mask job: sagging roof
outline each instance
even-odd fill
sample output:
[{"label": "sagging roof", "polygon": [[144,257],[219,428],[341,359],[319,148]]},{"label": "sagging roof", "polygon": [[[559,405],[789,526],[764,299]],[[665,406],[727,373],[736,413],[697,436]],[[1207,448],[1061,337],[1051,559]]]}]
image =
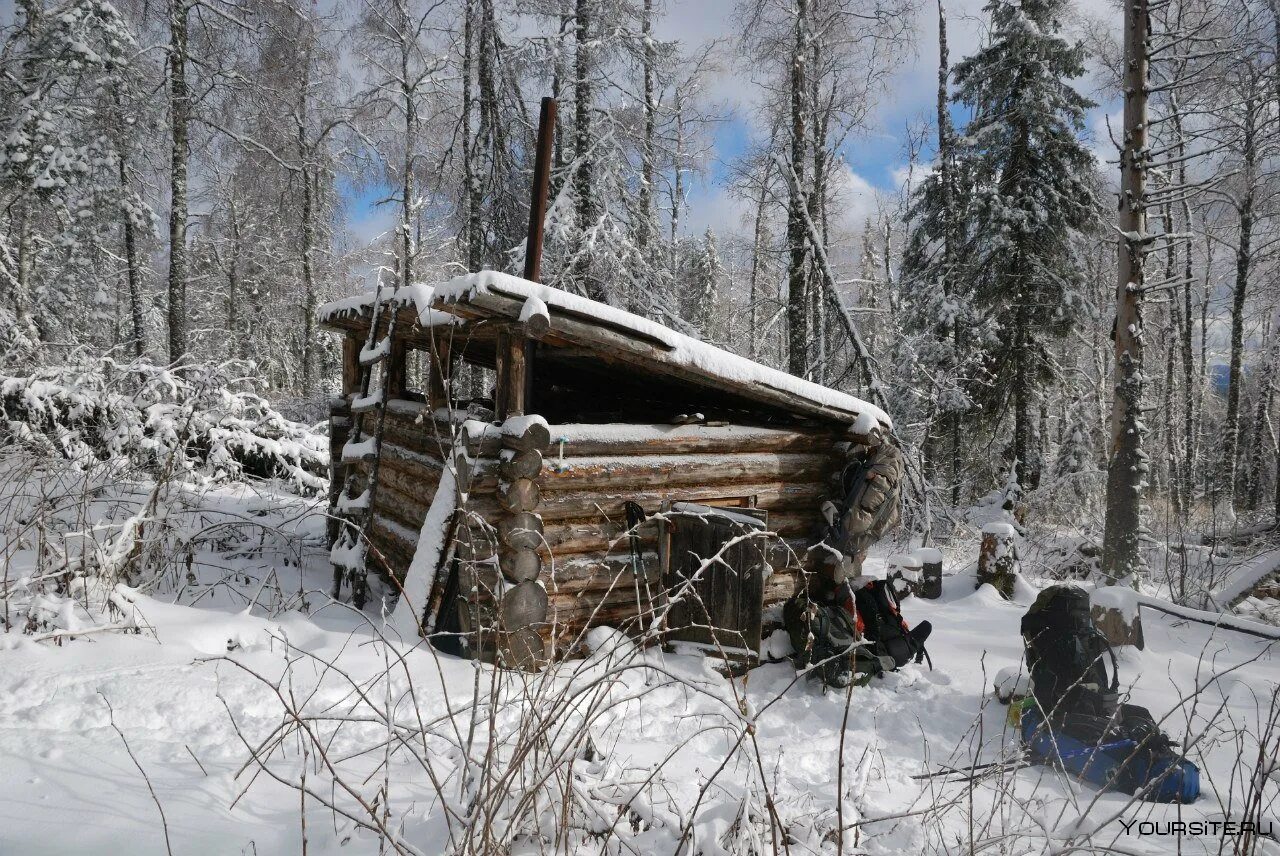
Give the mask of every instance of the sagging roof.
[{"label": "sagging roof", "polygon": [[[547,313],[550,329],[540,338],[547,355],[579,369],[665,377],[685,387],[702,389],[709,398],[748,403],[868,430],[877,423],[887,431],[893,423],[884,410],[856,397],[796,377],[677,332],[662,325],[613,306],[496,271],[488,270],[455,278],[436,287],[418,286],[398,290],[393,298],[401,308],[401,324],[410,313],[423,328],[458,323],[457,319],[475,322],[522,322],[532,313]],[[367,318],[373,297],[371,293],[321,306],[320,322],[332,327],[351,329]]]}]

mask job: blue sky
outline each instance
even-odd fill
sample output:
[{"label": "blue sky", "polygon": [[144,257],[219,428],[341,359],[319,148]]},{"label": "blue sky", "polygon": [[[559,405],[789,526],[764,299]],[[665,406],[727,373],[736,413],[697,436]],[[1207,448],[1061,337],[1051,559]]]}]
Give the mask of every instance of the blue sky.
[{"label": "blue sky", "polygon": [[[897,191],[908,159],[905,151],[906,125],[924,116],[932,117],[936,104],[937,18],[936,3],[924,3],[916,11],[913,29],[916,38],[873,109],[866,132],[852,138],[843,152],[848,169],[842,206],[844,226],[855,230],[875,210],[875,193]],[[719,234],[743,230],[744,208],[727,194],[723,185],[727,164],[744,151],[755,124],[757,91],[748,72],[728,58],[707,84],[707,96],[722,108],[725,118],[712,133],[713,153],[704,174],[690,183],[685,229],[696,234],[711,226]],[[664,16],[655,27],[658,38],[677,38],[689,46],[733,37],[735,0],[667,0]],[[946,0],[950,54],[952,63],[976,49],[980,39],[984,0]],[[382,194],[377,188],[348,188],[354,231],[362,238],[370,238],[385,228],[393,214],[385,206],[375,211],[374,204]],[[1102,159],[1115,157],[1103,130],[1103,108],[1098,109],[1089,117],[1095,150]],[[1080,13],[1119,21],[1120,11],[1107,0],[1076,0]],[[1097,99],[1096,84],[1087,78],[1079,83],[1082,92]],[[964,117],[959,107],[953,108],[953,120],[963,126]],[[927,161],[933,145],[930,140],[924,156]]]}]

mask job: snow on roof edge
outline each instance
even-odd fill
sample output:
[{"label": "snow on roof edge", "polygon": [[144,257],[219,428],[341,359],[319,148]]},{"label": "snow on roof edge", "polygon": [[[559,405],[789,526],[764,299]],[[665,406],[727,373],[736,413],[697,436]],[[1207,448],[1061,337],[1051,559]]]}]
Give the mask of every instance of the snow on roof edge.
[{"label": "snow on roof edge", "polygon": [[[434,293],[433,286],[422,283],[415,283],[405,287],[397,288],[388,299],[399,306],[413,305],[418,315],[418,323],[424,327],[439,326],[462,323],[462,319],[447,312],[432,308]],[[376,292],[370,290],[322,304],[317,310],[317,316],[320,323],[326,323],[340,317],[356,314],[362,314],[372,307]]]},{"label": "snow on roof edge", "polygon": [[621,309],[549,286],[536,283],[497,271],[486,270],[457,277],[435,287],[434,297],[444,303],[464,302],[477,293],[491,293],[495,288],[503,294],[527,299],[534,296],[553,309],[557,308],[595,319],[663,343],[669,350],[666,356],[678,364],[695,369],[711,377],[764,385],[804,399],[819,406],[861,415],[868,414],[887,427],[892,427],[892,420],[882,409],[861,399],[794,376],[677,332],[657,323]]}]

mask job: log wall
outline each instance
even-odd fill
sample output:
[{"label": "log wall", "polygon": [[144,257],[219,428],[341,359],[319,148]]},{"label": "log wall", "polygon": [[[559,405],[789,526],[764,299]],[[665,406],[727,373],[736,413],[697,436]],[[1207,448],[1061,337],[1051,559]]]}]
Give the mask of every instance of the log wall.
[{"label": "log wall", "polygon": [[613,625],[633,633],[652,620],[652,609],[660,599],[662,582],[657,550],[657,524],[641,526],[639,568],[633,559],[623,504],[634,500],[651,516],[661,511],[664,500],[719,504],[739,502],[769,511],[769,529],[781,537],[771,552],[772,575],[765,584],[765,606],[780,603],[793,593],[799,574],[796,559],[812,542],[820,517],[820,505],[830,496],[843,459],[844,446],[834,432],[688,429],[666,435],[627,437],[625,432],[604,431],[594,438],[584,426],[551,426],[551,442],[539,480],[540,498],[538,509],[543,528],[543,579],[548,592],[548,640],[558,657],[576,653],[588,628]]},{"label": "log wall", "polygon": [[[769,529],[781,536],[770,552],[773,572],[765,585],[765,606],[780,603],[793,593],[799,573],[796,561],[814,541],[821,503],[831,495],[845,448],[835,431],[697,428],[691,425],[668,433],[639,425],[633,435],[609,425],[594,435],[589,426],[551,426],[547,448],[530,450],[492,430],[469,445],[474,458],[465,508],[469,524],[458,531],[461,591],[464,631],[490,633],[491,641],[472,645],[475,656],[498,657],[523,665],[580,653],[586,630],[609,625],[635,634],[652,621],[663,592],[655,522],[640,527],[639,560],[633,559],[623,503],[634,500],[649,516],[659,513],[665,501],[753,505],[768,512]],[[443,472],[452,432],[423,406],[393,400],[387,410],[378,488],[375,492],[371,550],[384,571],[401,578],[412,560],[417,534]],[[334,408],[334,461],[340,460],[341,408]],[[338,466],[367,473],[366,461]]]}]

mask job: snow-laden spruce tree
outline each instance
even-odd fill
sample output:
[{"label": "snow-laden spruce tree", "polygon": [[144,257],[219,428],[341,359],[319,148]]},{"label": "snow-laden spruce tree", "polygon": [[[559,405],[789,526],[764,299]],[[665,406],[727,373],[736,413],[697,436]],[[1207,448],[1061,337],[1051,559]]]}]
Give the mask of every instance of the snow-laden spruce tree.
[{"label": "snow-laden spruce tree", "polygon": [[688,264],[689,276],[685,293],[684,306],[685,318],[698,329],[704,339],[713,339],[712,324],[718,314],[716,310],[721,283],[725,275],[724,267],[720,259],[713,230],[707,228],[701,241],[695,244]]},{"label": "snow-laden spruce tree", "polygon": [[117,149],[121,130],[112,102],[128,80],[137,46],[130,30],[113,5],[93,0],[71,0],[57,4],[22,3],[0,50],[0,210],[0,352],[28,350],[38,342],[69,341],[104,344],[101,330],[110,328],[116,283],[112,275],[118,228],[132,210],[145,220],[145,206],[121,185],[121,164]]},{"label": "snow-laden spruce tree", "polygon": [[1050,494],[1049,501],[1068,519],[1081,513],[1096,511],[1102,482],[1096,444],[1093,435],[1096,418],[1091,411],[1092,405],[1084,395],[1077,395],[1067,410],[1062,438],[1055,455],[1052,473],[1052,484],[1045,487]]},{"label": "snow-laden spruce tree", "polygon": [[973,117],[956,147],[956,158],[974,186],[964,211],[965,269],[971,278],[962,290],[969,291],[983,327],[966,332],[970,345],[981,348],[986,371],[998,381],[987,389],[986,411],[994,417],[1011,407],[1013,420],[1012,458],[1017,461],[1017,482],[1030,491],[1040,480],[1035,420],[1042,388],[1055,372],[1048,344],[1065,335],[1090,313],[1077,255],[1081,237],[1095,223],[1094,159],[1079,138],[1090,103],[1069,82],[1083,73],[1083,49],[1059,36],[1063,0],[991,0],[986,9],[992,30],[987,45],[955,66],[956,100],[972,109]]}]

